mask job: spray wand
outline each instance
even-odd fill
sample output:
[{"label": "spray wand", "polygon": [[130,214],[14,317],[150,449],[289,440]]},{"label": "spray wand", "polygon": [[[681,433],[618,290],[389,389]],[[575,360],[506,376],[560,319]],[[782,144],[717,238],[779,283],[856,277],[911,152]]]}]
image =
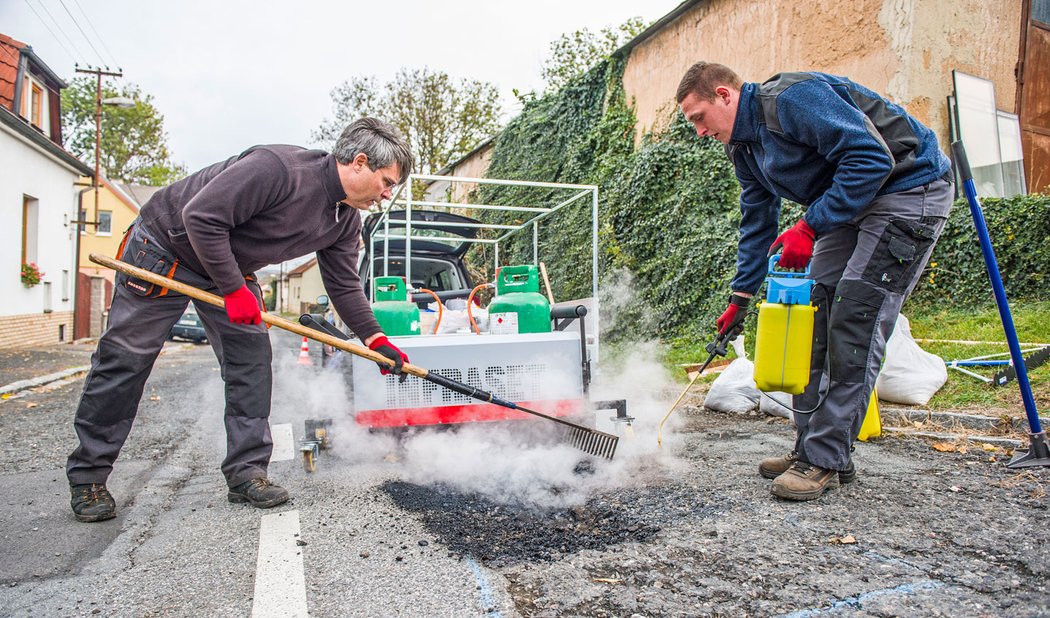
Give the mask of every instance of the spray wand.
[{"label": "spray wand", "polygon": [[717,335],[716,339],[705,346],[705,350],[709,353],[709,356],[671,407],[661,421],[658,427],[657,438],[658,448],[662,447],[662,426],[674,411],[696,381],[715,358],[726,356],[728,344],[743,332],[745,319],[742,319],[722,333]]}]

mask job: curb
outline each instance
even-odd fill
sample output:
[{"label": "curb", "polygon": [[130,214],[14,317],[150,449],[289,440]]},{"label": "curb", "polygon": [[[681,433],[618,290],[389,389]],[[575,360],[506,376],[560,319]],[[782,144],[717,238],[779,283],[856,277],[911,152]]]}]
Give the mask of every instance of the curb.
[{"label": "curb", "polygon": [[[80,374],[88,372],[92,366],[84,365],[49,374],[11,383],[0,387],[0,396],[12,394],[21,391],[40,386]],[[183,344],[161,350],[160,354],[165,354],[179,351],[185,349],[188,344]]]},{"label": "curb", "polygon": [[948,433],[913,430],[895,427],[882,427],[884,434],[891,434],[898,436],[939,440],[952,442],[960,439],[979,444],[987,444],[1007,448],[1019,448],[1023,447],[1023,442],[1017,439],[994,436],[964,435],[953,433]]},{"label": "curb", "polygon": [[89,371],[90,365],[76,367],[47,375],[11,383],[0,387],[0,395],[4,395],[40,386],[72,376]]},{"label": "curb", "polygon": [[[959,427],[974,430],[1014,430],[1028,433],[1027,420],[1023,417],[1017,418],[1005,415],[997,416],[989,416],[964,413],[906,409],[902,408],[881,408],[880,413],[884,421],[901,421],[915,423],[932,423],[947,429]],[[1050,418],[1039,417],[1040,424],[1050,427]]]}]

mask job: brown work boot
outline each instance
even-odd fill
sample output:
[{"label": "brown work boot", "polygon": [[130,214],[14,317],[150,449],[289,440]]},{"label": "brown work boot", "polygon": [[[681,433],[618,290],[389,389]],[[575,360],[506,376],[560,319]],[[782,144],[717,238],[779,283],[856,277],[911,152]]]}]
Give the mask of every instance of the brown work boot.
[{"label": "brown work boot", "polygon": [[289,498],[288,491],[264,478],[256,478],[230,488],[228,492],[228,500],[232,503],[248,503],[258,508],[270,508],[286,502]]},{"label": "brown work boot", "polygon": [[[774,479],[788,470],[791,466],[798,458],[797,452],[793,451],[785,455],[763,459],[760,463],[759,468],[760,475],[768,479]],[[838,476],[840,484],[847,484],[855,480],[856,474],[856,469],[851,459],[846,469],[838,472]]]},{"label": "brown work boot", "polygon": [[71,507],[77,520],[83,522],[94,522],[107,520],[116,517],[116,505],[114,499],[104,484],[93,483],[91,484],[82,484],[70,485],[71,497]]},{"label": "brown work boot", "polygon": [[761,461],[759,467],[759,472],[762,477],[769,479],[774,479],[787,471],[798,458],[797,452],[792,451],[786,455],[766,458]]},{"label": "brown work boot", "polygon": [[840,487],[838,471],[825,469],[797,459],[789,469],[774,480],[771,487],[771,493],[778,497],[791,500],[804,501],[816,499],[822,495],[825,490]]}]

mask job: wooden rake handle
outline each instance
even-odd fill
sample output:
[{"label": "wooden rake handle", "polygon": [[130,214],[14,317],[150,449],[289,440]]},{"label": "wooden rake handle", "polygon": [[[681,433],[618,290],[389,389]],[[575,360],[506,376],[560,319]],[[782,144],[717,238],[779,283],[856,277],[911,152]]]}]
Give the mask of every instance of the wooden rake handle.
[{"label": "wooden rake handle", "polygon": [[[226,307],[223,298],[187,284],[157,274],[109,257],[92,253],[89,257],[92,262],[169,289],[194,299],[219,307]],[[344,351],[367,359],[393,369],[394,361],[366,347],[342,340],[314,329],[299,324],[264,311],[261,316],[263,322],[334,347]],[[405,373],[425,379],[429,372],[424,368],[404,363],[402,369]]]}]

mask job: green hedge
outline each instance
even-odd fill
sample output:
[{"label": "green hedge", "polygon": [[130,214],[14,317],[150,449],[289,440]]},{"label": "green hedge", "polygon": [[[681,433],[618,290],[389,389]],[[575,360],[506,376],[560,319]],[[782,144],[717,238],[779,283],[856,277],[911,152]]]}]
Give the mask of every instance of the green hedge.
[{"label": "green hedge", "polygon": [[[723,310],[734,271],[739,219],[739,187],[720,143],[699,139],[679,112],[663,132],[645,137],[636,149],[633,138],[636,120],[625,99],[622,84],[623,60],[610,59],[555,93],[529,102],[496,138],[488,177],[598,185],[599,189],[599,265],[606,332],[613,337],[710,337],[715,317]],[[1011,299],[1045,298],[1044,281],[1050,260],[1050,195],[984,201],[984,210]],[[966,201],[958,202],[931,261],[932,266],[910,302],[980,304],[992,298]],[[590,295],[591,257],[591,214],[589,204],[565,208],[542,223],[539,233],[540,253],[547,266],[556,298],[576,298]],[[547,190],[485,186],[473,198],[482,203],[553,205],[568,195]],[[501,243],[501,264],[532,263],[532,233],[520,233],[510,242]],[[482,244],[474,250],[473,261],[491,277],[491,247]],[[781,219],[786,228],[802,214],[800,206],[785,201]],[[520,222],[520,213],[482,214],[490,222]]]},{"label": "green hedge", "polygon": [[[1047,299],[1050,295],[1047,291],[1047,274],[1050,269],[1050,195],[1032,195],[1001,199],[986,198],[980,201],[1008,298],[1012,301]],[[965,199],[959,199],[954,205],[942,235],[937,244],[924,277],[908,302],[932,307],[941,304],[979,307],[995,303],[970,208]]]}]

